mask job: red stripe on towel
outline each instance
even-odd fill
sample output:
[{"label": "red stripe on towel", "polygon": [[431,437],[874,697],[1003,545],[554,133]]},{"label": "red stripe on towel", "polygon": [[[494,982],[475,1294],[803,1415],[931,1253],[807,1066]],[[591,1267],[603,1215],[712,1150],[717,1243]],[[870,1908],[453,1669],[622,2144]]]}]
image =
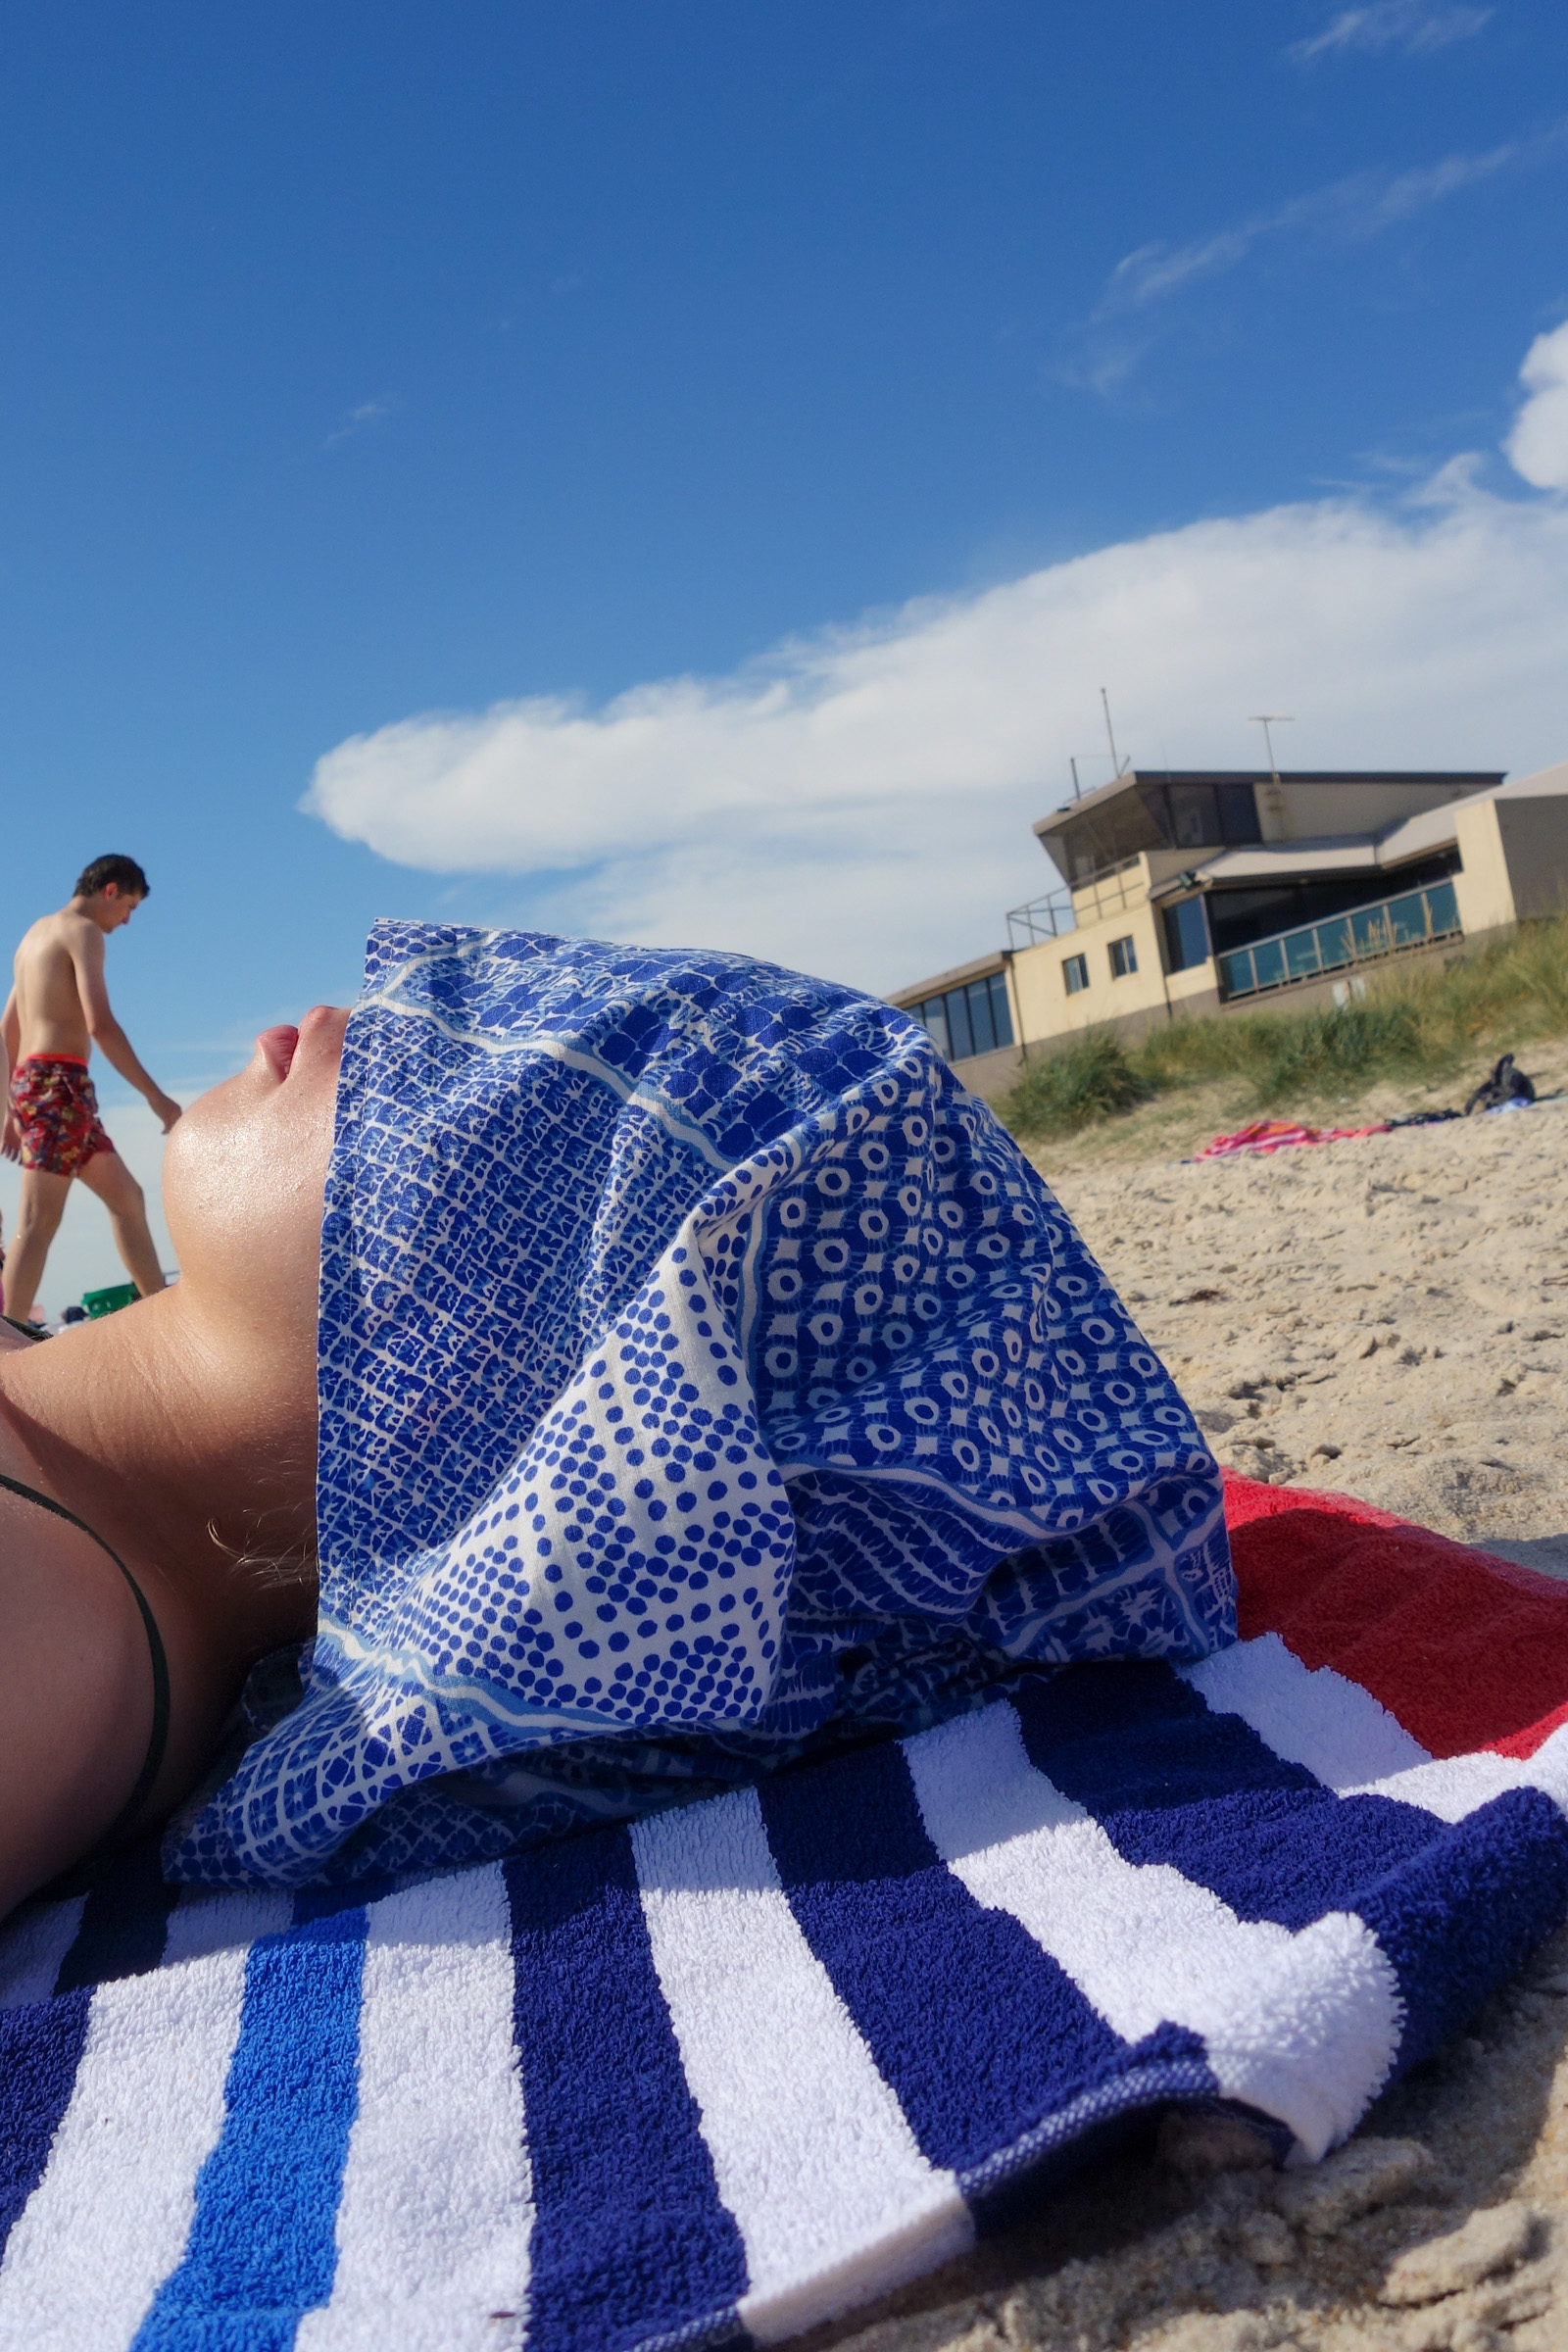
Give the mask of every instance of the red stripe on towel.
[{"label": "red stripe on towel", "polygon": [[1226,1511],[1237,1574],[1243,1639],[1274,1629],[1308,1668],[1331,1667],[1366,1688],[1436,1757],[1488,1749],[1527,1758],[1568,1718],[1568,1584],[1523,1569],[1344,1495],[1270,1486],[1226,1472]]}]

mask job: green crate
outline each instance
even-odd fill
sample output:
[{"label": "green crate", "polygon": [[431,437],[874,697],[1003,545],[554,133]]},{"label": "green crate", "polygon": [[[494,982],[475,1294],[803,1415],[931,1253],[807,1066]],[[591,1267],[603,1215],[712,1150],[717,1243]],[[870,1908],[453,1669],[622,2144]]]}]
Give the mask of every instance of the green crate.
[{"label": "green crate", "polygon": [[125,1283],[83,1293],[81,1302],[89,1318],[98,1318],[122,1309],[137,1300],[138,1293],[133,1283]]}]

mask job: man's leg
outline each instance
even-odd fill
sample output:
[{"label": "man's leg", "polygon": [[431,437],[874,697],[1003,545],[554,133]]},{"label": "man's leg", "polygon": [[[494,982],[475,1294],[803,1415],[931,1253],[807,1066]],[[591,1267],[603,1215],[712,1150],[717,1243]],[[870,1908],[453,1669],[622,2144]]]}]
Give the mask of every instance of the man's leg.
[{"label": "man's leg", "polygon": [[167,1287],[146,1218],[143,1190],[115,1151],[96,1152],[78,1170],[79,1181],[105,1203],[108,1208],[117,1249],[139,1293],[144,1297]]},{"label": "man's leg", "polygon": [[33,1167],[24,1167],[22,1172],[21,1198],[17,1234],[6,1258],[4,1273],[4,1312],[22,1320],[29,1318],[50,1247],[58,1229],[73,1178]]}]

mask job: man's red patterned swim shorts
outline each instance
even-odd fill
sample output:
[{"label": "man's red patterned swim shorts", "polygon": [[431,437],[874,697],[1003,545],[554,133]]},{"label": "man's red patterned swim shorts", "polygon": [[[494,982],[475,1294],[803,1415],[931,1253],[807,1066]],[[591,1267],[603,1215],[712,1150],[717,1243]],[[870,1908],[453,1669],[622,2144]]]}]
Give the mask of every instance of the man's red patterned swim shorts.
[{"label": "man's red patterned swim shorts", "polygon": [[10,1101],[20,1134],[22,1165],[69,1178],[76,1176],[92,1155],[115,1151],[99,1117],[95,1091],[83,1060],[66,1055],[28,1055],[19,1063],[11,1076]]}]

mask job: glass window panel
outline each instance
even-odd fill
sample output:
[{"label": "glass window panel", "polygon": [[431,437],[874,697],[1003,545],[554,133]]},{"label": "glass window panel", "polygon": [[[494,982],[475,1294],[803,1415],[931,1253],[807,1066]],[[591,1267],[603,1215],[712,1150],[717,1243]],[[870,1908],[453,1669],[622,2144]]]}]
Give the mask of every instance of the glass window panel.
[{"label": "glass window panel", "polygon": [[1283,984],[1287,976],[1284,955],[1280,941],[1275,940],[1255,944],[1251,952],[1256,987],[1264,988]]},{"label": "glass window panel", "polygon": [[1256,985],[1252,967],[1251,951],[1242,950],[1217,957],[1222,985],[1228,997],[1252,993]]},{"label": "glass window panel", "polygon": [[1136,971],[1137,965],[1135,946],[1131,936],[1109,943],[1108,954],[1110,969],[1112,978],[1120,978]]},{"label": "glass window panel", "polygon": [[1080,954],[1068,956],[1063,961],[1062,968],[1066,994],[1071,995],[1083,991],[1088,985],[1087,958]]},{"label": "glass window panel", "polygon": [[1202,898],[1193,897],[1165,909],[1166,944],[1170,967],[1174,972],[1190,968],[1206,960],[1210,951]]},{"label": "glass window panel", "polygon": [[1353,950],[1349,923],[1343,918],[1316,926],[1316,936],[1321,968],[1325,971],[1341,968],[1353,960]]},{"label": "glass window panel", "polygon": [[939,996],[925,1002],[918,1016],[932,1037],[939,1053],[945,1057],[951,1057],[945,1001]]},{"label": "glass window panel", "polygon": [[1425,895],[1418,892],[1388,902],[1387,916],[1394,947],[1405,947],[1424,940],[1427,934]]},{"label": "glass window panel", "polygon": [[1218,805],[1220,836],[1227,847],[1257,844],[1261,839],[1254,788],[1250,783],[1239,784],[1219,784],[1216,789]]},{"label": "glass window panel", "polygon": [[1214,788],[1210,783],[1172,784],[1167,787],[1172,844],[1178,848],[1193,848],[1219,844],[1220,837]]},{"label": "glass window panel", "polygon": [[988,980],[981,980],[968,985],[964,993],[970,1021],[973,1052],[979,1054],[993,1051],[996,1042],[991,1010],[991,1000]]},{"label": "glass window panel", "polygon": [[1289,934],[1284,941],[1288,970],[1292,979],[1314,974],[1321,968],[1315,931],[1308,929]]},{"label": "glass window panel", "polygon": [[1348,918],[1356,954],[1361,956],[1371,956],[1388,952],[1391,945],[1391,932],[1387,907],[1381,906],[1356,911]]},{"label": "glass window panel", "polygon": [[1013,1045],[1013,1035],[1005,975],[1000,972],[991,976],[989,984],[993,1024],[997,1045],[1001,1047]]},{"label": "glass window panel", "polygon": [[1451,882],[1442,882],[1426,893],[1430,911],[1432,933],[1438,936],[1461,929],[1455,889]]},{"label": "glass window panel", "polygon": [[946,1000],[947,1014],[951,1041],[951,1058],[956,1060],[969,1056],[974,1051],[967,1006],[963,990],[956,990],[948,993]]}]

